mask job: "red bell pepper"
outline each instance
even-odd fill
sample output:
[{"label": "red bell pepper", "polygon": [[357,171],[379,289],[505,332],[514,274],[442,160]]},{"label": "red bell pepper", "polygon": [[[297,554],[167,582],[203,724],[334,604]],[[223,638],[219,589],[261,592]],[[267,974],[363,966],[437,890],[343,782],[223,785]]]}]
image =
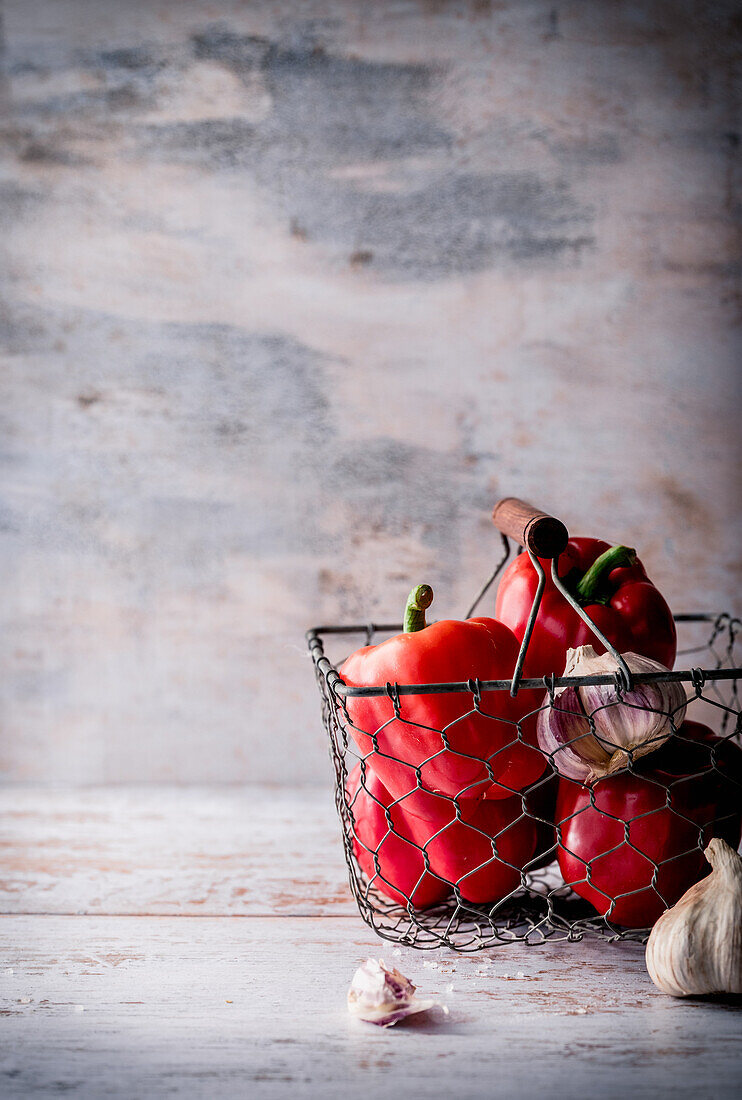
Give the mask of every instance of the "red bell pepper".
[{"label": "red bell pepper", "polygon": [[[671,611],[661,594],[648,578],[643,566],[632,549],[589,538],[571,538],[558,560],[558,576],[602,632],[620,653],[631,651],[655,660],[671,670],[676,656],[676,633]],[[551,562],[541,561],[546,573],[546,584],[524,665],[524,676],[561,675],[565,667],[567,650],[590,643],[599,654],[605,649],[553,584],[550,574]],[[528,555],[523,553],[510,563],[503,575],[498,589],[495,614],[522,642],[538,582],[538,577]]]},{"label": "red bell pepper", "polygon": [[[353,848],[360,866],[379,891],[406,907],[409,899],[416,908],[424,908],[444,900],[456,885],[463,899],[473,903],[496,903],[521,886],[521,870],[528,865],[536,846],[538,823],[524,813],[520,796],[492,801],[460,800],[458,815],[453,801],[417,788],[395,802],[368,766],[362,783],[360,763],[353,769],[348,781],[348,800],[354,820]],[[426,869],[424,851],[430,868]]]},{"label": "red bell pepper", "polygon": [[347,802],[353,821],[353,850],[361,869],[377,890],[392,900],[405,907],[411,902],[415,908],[425,908],[442,902],[451,892],[451,886],[427,871],[423,854],[414,842],[404,815],[372,771],[367,767],[363,783],[359,763],[349,774],[346,788]]},{"label": "red bell pepper", "polygon": [[453,801],[418,790],[402,801],[411,834],[428,855],[432,873],[458,887],[462,899],[477,904],[499,902],[521,886],[521,872],[533,857],[537,841],[538,823],[525,813],[520,795],[498,800],[459,800],[458,815]]},{"label": "red bell pepper", "polygon": [[557,802],[558,858],[564,882],[615,924],[641,928],[654,924],[665,908],[674,904],[687,889],[711,870],[701,851],[713,836],[720,836],[737,849],[742,821],[742,749],[715,736],[707,727],[689,721],[660,750],[642,759],[634,773],[627,772],[598,781],[591,789],[561,777]]},{"label": "red bell pepper", "polygon": [[[451,797],[474,798],[507,798],[539,779],[547,764],[539,750],[519,739],[516,721],[538,705],[530,692],[512,698],[507,690],[482,692],[479,710],[474,708],[472,695],[452,693],[401,695],[398,717],[391,697],[347,697],[345,704],[351,734],[365,757],[394,799],[402,796],[417,785],[417,768],[422,789]],[[348,657],[339,672],[349,686],[384,687],[389,683],[413,684],[511,679],[519,647],[513,632],[495,620],[482,618],[465,621],[445,620],[425,626],[425,609],[432,600],[432,591],[424,585],[412,590],[405,614],[405,632],[374,646],[364,647]]]}]

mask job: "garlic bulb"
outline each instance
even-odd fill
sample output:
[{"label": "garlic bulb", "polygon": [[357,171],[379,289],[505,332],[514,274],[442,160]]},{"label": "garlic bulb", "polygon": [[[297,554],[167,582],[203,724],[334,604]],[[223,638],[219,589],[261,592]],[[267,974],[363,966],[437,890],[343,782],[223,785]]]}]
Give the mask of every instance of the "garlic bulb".
[{"label": "garlic bulb", "polygon": [[394,968],[389,969],[382,960],[368,959],[356,971],[348,993],[348,1010],[354,1015],[367,1022],[386,1027],[393,1025],[407,1016],[424,1011],[434,1006],[435,1001],[415,998],[415,987],[407,978]]},{"label": "garlic bulb", "polygon": [[[676,728],[684,721],[686,697],[682,684],[666,682],[638,685],[618,695],[614,685],[561,688],[555,692],[554,704],[539,712],[537,727],[538,743],[543,751],[553,756],[554,765],[562,776],[588,784],[624,768],[630,761],[657,749],[672,733],[671,718]],[[617,672],[617,662],[608,654],[598,656],[591,645],[568,650],[564,676],[604,675]],[[662,664],[629,651],[622,655],[632,673],[647,673],[668,671]]]},{"label": "garlic bulb", "polygon": [[711,840],[704,853],[713,869],[711,874],[690,888],[673,907],[665,912],[653,927],[646,949],[646,964],[651,979],[660,990],[676,997],[715,993],[742,994],[742,858],[723,840],[717,838]]}]

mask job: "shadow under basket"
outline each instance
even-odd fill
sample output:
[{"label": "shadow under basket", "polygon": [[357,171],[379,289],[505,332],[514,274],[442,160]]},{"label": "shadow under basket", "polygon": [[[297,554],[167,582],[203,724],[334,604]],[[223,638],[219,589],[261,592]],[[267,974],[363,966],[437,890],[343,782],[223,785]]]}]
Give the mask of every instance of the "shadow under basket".
[{"label": "shadow under basket", "polygon": [[[401,624],[317,627],[306,634],[319,688],[335,778],[335,794],[351,888],[363,920],[383,938],[409,947],[470,952],[515,942],[538,944],[550,939],[579,940],[586,935],[646,942],[652,922],[708,869],[702,850],[715,834],[738,846],[742,816],[742,751],[738,746],[742,725],[735,646],[741,622],[724,613],[676,615],[680,646],[675,671],[634,677],[641,684],[682,684],[687,703],[668,714],[663,746],[636,761],[630,756],[617,774],[588,788],[559,777],[554,756],[540,750],[534,733],[539,713],[558,708],[558,689],[600,684],[614,688],[617,707],[630,685],[621,675],[520,678],[531,630],[526,631],[514,680],[437,684],[389,684],[375,689],[345,685],[336,668],[348,653],[402,631]],[[473,783],[455,793],[431,794],[421,773],[432,757],[449,752],[453,726],[471,719],[497,726],[497,750],[485,760],[469,755],[466,762],[494,781],[498,754],[520,746],[541,757],[542,774],[529,785],[490,802],[477,800]],[[410,734],[420,729],[436,750],[417,766],[398,761],[409,773],[408,789],[391,798],[375,776],[374,758],[394,763],[383,734],[397,722]],[[439,731],[410,720],[410,696],[445,695],[456,698],[459,717]],[[530,702],[528,711],[511,724],[486,713],[497,692],[517,693]],[[372,730],[354,722],[354,699],[386,697],[389,719]],[[598,855],[588,859],[579,849],[580,815],[599,817],[606,839]],[[621,783],[639,786],[631,817],[618,813],[603,792]],[[503,536],[504,555],[475,602],[476,607],[505,564],[511,548]],[[408,872],[403,884],[388,873],[389,862],[400,855]],[[714,736],[699,741],[696,723],[704,723]],[[460,853],[466,847],[464,863],[444,858],[449,850]],[[574,788],[574,797],[564,799],[564,784]],[[539,593],[531,617],[531,628],[537,616]],[[432,798],[435,808],[426,818],[425,809]],[[622,880],[626,866],[635,870]],[[503,740],[503,724],[511,727]]]}]

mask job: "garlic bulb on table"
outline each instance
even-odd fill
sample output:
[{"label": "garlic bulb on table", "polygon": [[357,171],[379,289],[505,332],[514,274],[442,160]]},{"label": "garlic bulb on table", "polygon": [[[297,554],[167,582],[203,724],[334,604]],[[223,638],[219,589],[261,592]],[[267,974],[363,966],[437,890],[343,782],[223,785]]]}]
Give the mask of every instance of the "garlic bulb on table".
[{"label": "garlic bulb on table", "polygon": [[664,992],[677,997],[717,993],[742,994],[742,859],[723,839],[714,838],[704,852],[713,869],[711,874],[690,888],[671,909],[667,910],[654,925],[646,949],[646,965],[652,981]]},{"label": "garlic bulb on table", "polygon": [[[660,747],[672,733],[672,722],[677,729],[685,719],[686,695],[681,683],[664,682],[636,685],[629,691],[618,692],[612,684],[561,688],[555,692],[553,703],[538,714],[537,731],[539,747],[552,757],[555,767],[561,775],[585,784],[590,784],[623,768],[631,761]],[[608,654],[598,655],[590,645],[568,650],[564,676],[593,676],[617,673],[616,660]],[[622,655],[632,673],[652,673],[668,671],[662,664],[629,651]]]}]

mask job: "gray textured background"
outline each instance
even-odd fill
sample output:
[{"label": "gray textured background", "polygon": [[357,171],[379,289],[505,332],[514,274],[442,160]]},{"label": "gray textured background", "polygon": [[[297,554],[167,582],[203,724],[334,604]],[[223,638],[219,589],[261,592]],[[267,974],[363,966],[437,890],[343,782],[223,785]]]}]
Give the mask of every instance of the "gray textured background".
[{"label": "gray textured background", "polygon": [[2,5],[5,48],[0,231],[4,247],[0,415],[2,615],[0,773],[8,781],[248,780],[326,782],[329,771],[302,631],[316,621],[397,617],[411,583],[433,582],[438,616],[462,611],[498,549],[487,512],[498,493],[521,493],[562,516],[573,529],[635,544],[678,609],[739,607],[735,475],[739,460],[739,79],[735,67],[742,25],[732,3],[352,2],[209,2],[205,0],[8,0]]}]

